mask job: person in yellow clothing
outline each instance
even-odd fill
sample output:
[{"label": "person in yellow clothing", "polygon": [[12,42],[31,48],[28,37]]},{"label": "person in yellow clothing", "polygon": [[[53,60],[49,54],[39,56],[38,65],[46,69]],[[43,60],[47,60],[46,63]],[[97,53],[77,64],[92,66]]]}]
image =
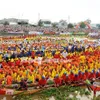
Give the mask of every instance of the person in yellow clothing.
[{"label": "person in yellow clothing", "polygon": [[57,73],[56,72],[54,68],[51,75],[53,79]]},{"label": "person in yellow clothing", "polygon": [[52,58],[52,53],[50,51],[46,50],[45,53],[45,57],[50,58]]},{"label": "person in yellow clothing", "polygon": [[29,73],[28,76],[28,81],[34,83],[34,79],[35,79],[33,74],[31,73]]},{"label": "person in yellow clothing", "polygon": [[5,74],[4,73],[0,73],[0,79],[5,77]]},{"label": "person in yellow clothing", "polygon": [[89,52],[93,52],[93,48],[91,46],[88,50]]},{"label": "person in yellow clothing", "polygon": [[3,57],[1,53],[0,56],[0,62],[2,62],[3,61],[2,57]]},{"label": "person in yellow clothing", "polygon": [[65,68],[64,67],[61,71],[59,76],[61,77],[63,74],[64,73],[66,73],[67,72]]},{"label": "person in yellow clothing", "polygon": [[80,59],[81,63],[84,63],[86,58],[83,54],[81,57],[80,55]]},{"label": "person in yellow clothing", "polygon": [[19,74],[16,79],[18,83],[19,82],[21,81],[21,78]]},{"label": "person in yellow clothing", "polygon": [[17,73],[12,73],[13,82],[14,81],[16,81]]}]

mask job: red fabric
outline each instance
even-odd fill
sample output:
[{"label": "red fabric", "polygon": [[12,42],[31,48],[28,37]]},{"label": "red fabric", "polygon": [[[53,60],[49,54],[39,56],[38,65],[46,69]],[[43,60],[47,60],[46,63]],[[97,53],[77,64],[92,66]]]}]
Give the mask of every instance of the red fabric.
[{"label": "red fabric", "polygon": [[86,55],[87,57],[90,53],[87,51],[83,53]]},{"label": "red fabric", "polygon": [[25,66],[28,66],[29,63],[27,62],[23,62],[24,67]]},{"label": "red fabric", "polygon": [[2,67],[3,66],[7,65],[7,63],[3,61],[2,63]]},{"label": "red fabric", "polygon": [[100,87],[97,87],[92,85],[90,86],[93,91],[100,91]]},{"label": "red fabric", "polygon": [[54,58],[60,58],[60,54],[56,54],[55,53]]},{"label": "red fabric", "polygon": [[1,89],[0,90],[0,94],[6,94],[6,91]]},{"label": "red fabric", "polygon": [[71,82],[71,79],[68,75],[66,78],[66,83],[69,82]]},{"label": "red fabric", "polygon": [[42,79],[38,81],[40,82],[37,84],[42,85],[43,85],[43,86],[47,84],[47,80],[46,79]]},{"label": "red fabric", "polygon": [[66,75],[62,75],[62,77],[61,77],[64,82],[66,81]]},{"label": "red fabric", "polygon": [[15,63],[16,66],[19,66],[21,61],[20,60],[16,60]]},{"label": "red fabric", "polygon": [[84,73],[82,79],[84,82],[87,78],[87,77]]},{"label": "red fabric", "polygon": [[60,78],[58,77],[59,78],[54,78],[54,81],[56,85],[61,85],[62,82]]},{"label": "red fabric", "polygon": [[2,84],[2,80],[0,78],[0,86]]},{"label": "red fabric", "polygon": [[87,80],[89,78],[90,74],[89,72],[85,72],[85,75],[87,76]]},{"label": "red fabric", "polygon": [[78,75],[74,77],[74,81],[76,81],[76,82],[80,80],[79,75]]},{"label": "red fabric", "polygon": [[1,70],[0,68],[0,73],[3,72],[2,68]]},{"label": "red fabric", "polygon": [[69,81],[73,81],[75,76],[74,75],[72,72],[68,77],[70,77],[68,79]]},{"label": "red fabric", "polygon": [[8,62],[9,67],[10,66],[14,66],[15,65],[14,62]]},{"label": "red fabric", "polygon": [[36,57],[35,56],[35,52],[33,50],[31,53],[32,58]]},{"label": "red fabric", "polygon": [[96,73],[96,77],[99,78],[100,78],[100,70],[97,75]]},{"label": "red fabric", "polygon": [[79,75],[78,73],[80,79],[82,79],[83,74],[80,72],[79,71]]},{"label": "red fabric", "polygon": [[96,74],[95,73],[91,73],[89,76],[89,79],[93,79],[94,78],[95,79],[96,78]]},{"label": "red fabric", "polygon": [[98,87],[91,85],[90,87],[94,93],[95,96],[96,94],[97,93],[95,92],[100,91],[100,87]]}]

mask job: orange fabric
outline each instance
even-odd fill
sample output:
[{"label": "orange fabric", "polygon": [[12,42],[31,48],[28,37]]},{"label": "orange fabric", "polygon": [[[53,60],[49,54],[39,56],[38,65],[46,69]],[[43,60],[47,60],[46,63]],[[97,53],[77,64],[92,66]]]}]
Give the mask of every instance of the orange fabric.
[{"label": "orange fabric", "polygon": [[7,85],[11,85],[12,83],[12,78],[9,74],[6,79],[7,79]]}]

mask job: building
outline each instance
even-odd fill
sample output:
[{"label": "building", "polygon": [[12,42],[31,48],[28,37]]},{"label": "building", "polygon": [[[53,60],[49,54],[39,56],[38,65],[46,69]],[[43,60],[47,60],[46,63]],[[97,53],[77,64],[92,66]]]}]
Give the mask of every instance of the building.
[{"label": "building", "polygon": [[67,28],[67,24],[66,20],[60,20],[57,26],[59,28]]},{"label": "building", "polygon": [[98,24],[91,24],[91,29],[97,29],[98,28]]},{"label": "building", "polygon": [[30,21],[26,19],[21,19],[11,18],[7,18],[9,19],[3,18],[5,19],[0,20],[0,24],[2,24],[6,22],[7,22],[11,25],[17,25],[18,22],[23,22],[21,21],[26,22],[28,23]]}]

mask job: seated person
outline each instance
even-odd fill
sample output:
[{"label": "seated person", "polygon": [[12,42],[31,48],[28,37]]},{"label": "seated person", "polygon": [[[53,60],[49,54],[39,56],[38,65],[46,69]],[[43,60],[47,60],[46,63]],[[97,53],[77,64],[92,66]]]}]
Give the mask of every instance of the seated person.
[{"label": "seated person", "polygon": [[43,75],[42,77],[39,81],[38,84],[41,88],[41,86],[44,87],[47,83],[47,81],[45,77]]},{"label": "seated person", "polygon": [[21,79],[20,86],[20,88],[18,89],[27,90],[27,80],[23,79]]},{"label": "seated person", "polygon": [[57,87],[62,85],[62,81],[60,77],[57,75],[56,75],[54,79],[55,86],[57,86]]}]

